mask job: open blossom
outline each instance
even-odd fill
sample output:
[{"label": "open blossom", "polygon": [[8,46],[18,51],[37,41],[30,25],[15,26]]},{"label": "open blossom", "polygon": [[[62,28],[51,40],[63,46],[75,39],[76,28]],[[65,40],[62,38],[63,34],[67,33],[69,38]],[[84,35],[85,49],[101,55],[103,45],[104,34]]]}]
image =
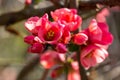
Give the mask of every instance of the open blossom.
[{"label": "open blossom", "polygon": [[93,19],[90,24],[88,28],[88,32],[89,38],[91,42],[100,44],[104,45],[108,45],[112,43],[113,39],[113,37],[111,33],[109,32],[107,24],[103,22],[102,24],[102,22],[100,23],[95,21],[97,20]]},{"label": "open blossom", "polygon": [[63,29],[62,35],[58,42],[60,43],[67,44],[68,44],[71,39],[71,34],[69,30],[65,27]]},{"label": "open blossom", "polygon": [[48,21],[48,15],[46,14],[40,18],[36,16],[34,17],[29,18],[25,23],[25,28],[30,32],[34,34],[37,34],[39,30],[40,26],[42,26],[43,23],[46,24],[45,22]]},{"label": "open blossom", "polygon": [[[46,69],[50,69],[52,68],[51,74],[50,74],[52,78],[55,78],[60,76],[65,70],[67,67],[67,79],[70,80],[81,80],[80,72],[79,71],[80,67],[76,58],[79,50],[79,46],[81,48],[80,53],[80,61],[82,66],[86,68],[89,68],[94,66],[97,64],[102,62],[107,58],[108,54],[107,50],[109,46],[112,42],[113,41],[113,37],[111,33],[110,34],[108,26],[106,23],[104,16],[108,15],[107,11],[106,10],[106,14],[102,13],[96,17],[97,19],[98,20],[93,19],[90,23],[87,29],[83,30],[82,30],[77,33],[76,32],[75,30],[78,30],[82,23],[82,19],[81,18],[77,13],[76,9],[61,8],[51,12],[51,15],[53,19],[53,22],[49,21],[48,16],[47,14],[41,17],[32,17],[28,19],[25,23],[25,28],[31,33],[30,35],[25,37],[24,39],[24,43],[25,42],[31,46],[28,49],[29,52],[36,53],[43,53],[39,55],[40,57],[40,64]],[[102,16],[102,17],[99,21],[100,16]]]},{"label": "open blossom", "polygon": [[77,13],[76,9],[72,9],[63,8],[59,9],[58,9],[53,12],[51,12],[52,18],[56,21],[60,20],[62,24],[63,24],[71,30],[69,31],[73,31],[77,29],[81,26],[82,21],[81,17],[77,15]]},{"label": "open blossom", "polygon": [[86,47],[81,51],[81,60],[80,60],[82,65],[86,68],[92,67],[99,63],[103,62],[106,58],[108,55],[108,53],[104,48],[93,45],[90,45]]},{"label": "open blossom", "polygon": [[38,36],[42,42],[47,43],[55,43],[61,38],[62,34],[62,28],[64,27],[60,26],[57,22],[47,22],[47,24],[43,24],[40,28],[38,34]]}]

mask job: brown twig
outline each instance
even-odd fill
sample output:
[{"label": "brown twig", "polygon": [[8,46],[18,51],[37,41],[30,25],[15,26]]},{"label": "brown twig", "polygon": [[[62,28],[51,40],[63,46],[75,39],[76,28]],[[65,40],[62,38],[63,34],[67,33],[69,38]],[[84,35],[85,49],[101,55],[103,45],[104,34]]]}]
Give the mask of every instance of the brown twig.
[{"label": "brown twig", "polygon": [[95,9],[96,8],[96,4],[101,4],[107,6],[111,6],[109,7],[114,6],[120,6],[120,0],[99,0],[89,1],[83,0],[85,1],[81,0],[83,1],[79,1],[79,10],[83,11],[84,9],[85,11],[88,10]]},{"label": "brown twig", "polygon": [[45,71],[44,71],[42,76],[40,80],[46,80],[47,76],[49,72],[49,69],[45,69]]},{"label": "brown twig", "polygon": [[28,62],[26,66],[24,66],[24,67],[20,72],[18,75],[16,80],[24,80],[24,77],[35,68],[36,64],[37,66],[39,62],[39,56],[37,55],[35,56]]},{"label": "brown twig", "polygon": [[78,9],[78,0],[70,0],[69,5],[70,3],[70,8],[73,8]]},{"label": "brown twig", "polygon": [[65,5],[60,4],[60,0],[49,0],[57,7],[55,8],[60,8],[64,6]]},{"label": "brown twig", "polygon": [[[37,7],[38,8],[33,7],[39,5],[39,4],[36,5],[35,5],[32,7],[28,7],[20,11],[16,12],[12,12],[1,15],[0,16],[0,25],[13,24],[20,21],[28,18],[32,16],[41,16],[45,13],[49,13],[51,10],[55,10],[56,9],[55,6],[51,6],[43,8]],[[118,0],[97,0],[95,1],[90,1],[92,2],[88,1],[80,1],[79,4],[79,11],[82,11],[94,9],[96,8],[96,4],[100,3],[101,4],[109,6],[113,6],[118,5],[120,6],[120,1]],[[72,5],[73,3],[71,3],[72,8],[75,8],[74,4],[72,7]],[[68,5],[66,4],[65,4],[64,6],[64,7],[68,7],[66,6],[65,5]],[[70,1],[74,1],[76,0],[72,0]],[[69,0],[65,0],[67,1]]]},{"label": "brown twig", "polygon": [[88,80],[88,76],[86,75],[86,71],[85,70],[81,64],[80,59],[80,48],[77,52],[77,59],[79,66],[79,71],[81,78],[81,80]]},{"label": "brown twig", "polygon": [[[56,9],[53,5],[51,5],[47,7],[42,8],[38,7],[34,7],[37,6],[37,5],[36,5],[34,6],[30,6],[26,7],[22,10],[17,12],[12,12],[0,15],[0,25],[10,25],[25,19],[27,19],[32,16],[42,16],[46,13],[50,13],[49,12]],[[39,3],[38,5],[39,6]]]}]

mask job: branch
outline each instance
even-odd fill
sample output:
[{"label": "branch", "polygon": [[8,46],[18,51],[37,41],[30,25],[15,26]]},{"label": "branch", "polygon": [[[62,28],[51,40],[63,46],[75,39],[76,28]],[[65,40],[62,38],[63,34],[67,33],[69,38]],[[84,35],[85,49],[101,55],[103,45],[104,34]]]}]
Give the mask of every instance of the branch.
[{"label": "branch", "polygon": [[64,7],[62,6],[64,5],[60,4],[60,0],[49,0],[57,7],[55,8],[59,8]]},{"label": "branch", "polygon": [[[41,16],[45,14],[45,13],[49,13],[51,11],[56,9],[55,5],[54,7],[55,4],[57,5],[59,3],[55,2],[55,0],[51,0],[54,4],[54,5],[47,6],[50,4],[48,3],[47,2],[48,5],[45,5],[48,7],[44,7],[42,8],[38,6],[42,4],[33,5],[31,8],[31,6],[27,7],[20,11],[16,12],[7,13],[2,15],[0,15],[0,25],[10,25],[23,20],[26,19],[27,19],[32,16]],[[119,5],[120,7],[120,1],[118,0],[103,0],[89,1],[85,1],[81,0],[83,1],[80,0],[79,3],[79,11],[82,11],[80,12],[84,11],[94,9],[96,8],[96,4],[102,4],[108,6],[114,6]],[[75,8],[75,7],[76,6],[72,5],[73,3],[70,5]],[[40,2],[40,3],[44,3],[47,1],[42,1],[44,2]],[[74,1],[75,2],[74,0],[70,0],[70,1]],[[62,7],[60,5],[57,6]],[[66,5],[65,3],[64,8]],[[69,0],[65,0],[67,1]]]},{"label": "branch", "polygon": [[120,0],[97,0],[91,1],[81,0],[83,1],[79,1],[79,10],[82,10],[80,11],[85,10],[95,9],[96,8],[96,4],[102,4],[103,5],[112,7],[113,6],[120,6]]},{"label": "branch", "polygon": [[79,71],[81,78],[81,80],[88,80],[88,76],[86,75],[86,71],[82,65],[80,61],[80,54],[81,56],[80,52],[82,51],[78,50],[77,53],[77,59],[79,66]]},{"label": "branch", "polygon": [[[56,9],[53,5],[48,6],[49,4],[47,6],[49,7],[40,8],[39,6],[40,4],[36,5],[35,5],[31,7],[32,6],[27,7],[22,10],[18,12],[13,12],[4,14],[0,16],[0,25],[8,25],[13,24],[17,22],[21,21],[25,19],[27,19],[32,16],[42,16],[46,13],[50,13],[49,12]],[[43,2],[44,4],[44,1]]]},{"label": "branch", "polygon": [[44,71],[42,76],[40,80],[46,80],[47,76],[49,72],[49,69],[45,69],[45,71]]},{"label": "branch", "polygon": [[70,0],[69,5],[70,3],[70,8],[73,8],[78,9],[78,0]]},{"label": "branch", "polygon": [[39,64],[39,56],[37,55],[33,57],[26,65],[25,67],[24,65],[24,67],[20,72],[18,75],[16,80],[24,80],[24,78],[27,74],[28,76],[28,73],[32,71],[35,67],[35,66]]}]

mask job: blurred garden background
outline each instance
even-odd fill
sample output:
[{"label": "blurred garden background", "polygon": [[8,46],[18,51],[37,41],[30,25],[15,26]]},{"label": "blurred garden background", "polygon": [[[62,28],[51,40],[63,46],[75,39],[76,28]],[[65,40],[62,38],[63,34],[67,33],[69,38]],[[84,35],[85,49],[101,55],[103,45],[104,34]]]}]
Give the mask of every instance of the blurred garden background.
[{"label": "blurred garden background", "polygon": [[[82,27],[83,25],[84,29],[89,24],[90,20],[96,16],[102,9],[98,11],[97,12],[98,7],[97,4],[99,4],[103,6],[108,8],[109,14],[107,17],[105,17],[108,23],[110,30],[110,31],[114,36],[114,40],[112,44],[108,50],[109,52],[109,57],[102,63],[93,68],[90,69],[87,73],[89,80],[120,80],[120,1],[118,0],[30,0],[33,2],[29,4],[24,1],[26,0],[0,0],[0,80],[42,80],[41,76],[45,76],[44,75],[45,70],[40,66],[38,58],[35,57],[39,56],[35,54],[31,54],[27,52],[28,45],[24,42],[24,37],[29,34],[24,27],[24,23],[29,17],[34,16],[41,16],[45,13],[49,13],[54,10],[58,8],[66,7],[69,8],[74,8],[78,9],[78,14],[82,15],[83,21]],[[48,74],[46,80],[53,80]],[[58,80],[66,80],[62,77],[57,79]]]}]

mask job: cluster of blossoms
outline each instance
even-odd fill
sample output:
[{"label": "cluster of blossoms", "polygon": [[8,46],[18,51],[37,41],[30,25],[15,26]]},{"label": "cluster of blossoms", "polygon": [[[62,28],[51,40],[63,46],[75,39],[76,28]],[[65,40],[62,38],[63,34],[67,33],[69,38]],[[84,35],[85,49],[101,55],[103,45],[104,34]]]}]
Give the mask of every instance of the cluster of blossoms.
[{"label": "cluster of blossoms", "polygon": [[[52,67],[51,77],[55,78],[59,76],[66,71],[66,68],[67,66],[68,80],[80,80],[80,76],[78,62],[75,55],[80,54],[80,61],[83,67],[88,69],[89,68],[95,66],[95,65],[104,61],[108,55],[107,49],[110,44],[112,43],[113,39],[113,37],[111,33],[110,33],[107,25],[106,22],[100,22],[96,21],[96,19],[91,20],[91,21],[87,28],[83,30],[79,30],[81,27],[82,22],[82,18],[78,15],[76,9],[72,9],[62,8],[60,9],[58,9],[53,12],[51,12],[51,15],[53,19],[53,21],[49,21],[48,17],[48,13],[43,16],[39,18],[40,17],[32,17],[28,19],[25,23],[25,28],[32,34],[30,35],[25,37],[24,40],[26,43],[30,44],[30,47],[28,49],[29,52],[36,53],[40,55],[40,62],[42,66],[46,69],[51,69]],[[79,49],[80,47],[80,51]],[[79,50],[79,54],[78,52]]]}]

